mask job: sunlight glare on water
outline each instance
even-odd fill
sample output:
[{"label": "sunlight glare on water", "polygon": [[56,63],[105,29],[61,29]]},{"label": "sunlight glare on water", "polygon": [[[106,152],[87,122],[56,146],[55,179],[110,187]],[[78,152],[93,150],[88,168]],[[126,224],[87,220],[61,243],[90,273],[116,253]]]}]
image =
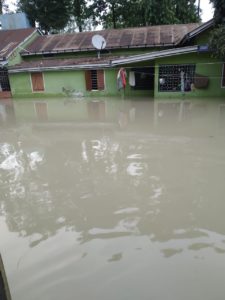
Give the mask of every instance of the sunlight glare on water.
[{"label": "sunlight glare on water", "polygon": [[150,300],[181,300],[223,300],[225,293],[224,277],[225,271],[225,203],[224,199],[225,149],[225,104],[217,101],[155,101],[110,99],[52,100],[45,101],[1,101],[0,120],[0,250],[4,262],[13,300],[65,299],[103,300]]}]

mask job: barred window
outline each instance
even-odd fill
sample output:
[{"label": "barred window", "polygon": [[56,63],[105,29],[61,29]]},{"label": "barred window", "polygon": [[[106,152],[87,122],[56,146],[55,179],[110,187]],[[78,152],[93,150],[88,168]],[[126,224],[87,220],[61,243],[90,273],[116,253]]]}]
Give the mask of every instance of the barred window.
[{"label": "barred window", "polygon": [[91,70],[91,78],[92,90],[98,90],[98,83],[97,70]]},{"label": "barred window", "polygon": [[191,91],[191,85],[193,84],[194,80],[195,71],[196,67],[195,64],[190,64],[186,65],[160,65],[159,68],[159,91],[162,92],[170,91],[171,92],[185,91],[186,92]]},{"label": "barred window", "polygon": [[104,70],[88,70],[86,71],[85,72],[86,88],[88,91],[95,90],[103,90],[105,89],[104,76]]}]

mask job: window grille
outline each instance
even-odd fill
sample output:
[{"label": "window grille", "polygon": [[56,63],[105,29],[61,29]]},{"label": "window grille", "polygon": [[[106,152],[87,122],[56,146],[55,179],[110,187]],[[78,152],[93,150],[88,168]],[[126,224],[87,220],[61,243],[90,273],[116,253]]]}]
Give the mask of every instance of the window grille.
[{"label": "window grille", "polygon": [[8,72],[7,69],[3,68],[0,68],[0,91],[10,91],[10,85],[8,76]]},{"label": "window grille", "polygon": [[92,90],[98,90],[98,81],[97,70],[91,70],[91,82]]},{"label": "window grille", "polygon": [[104,70],[99,69],[97,70],[87,70],[85,71],[85,75],[86,87],[87,91],[98,90],[103,90],[105,89],[104,78]]},{"label": "window grille", "polygon": [[162,92],[170,91],[171,92],[185,91],[186,92],[191,91],[191,85],[193,84],[194,80],[195,71],[196,67],[195,64],[190,64],[186,65],[160,65],[159,68],[159,91]]}]

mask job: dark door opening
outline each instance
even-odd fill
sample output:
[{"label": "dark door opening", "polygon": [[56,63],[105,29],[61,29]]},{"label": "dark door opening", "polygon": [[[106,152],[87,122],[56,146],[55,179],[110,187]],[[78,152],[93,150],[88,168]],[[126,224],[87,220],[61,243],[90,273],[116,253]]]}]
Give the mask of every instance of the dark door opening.
[{"label": "dark door opening", "polygon": [[5,68],[0,68],[0,98],[10,98],[11,96],[11,90],[9,80],[8,74],[8,70]]},{"label": "dark door opening", "polygon": [[154,76],[155,71],[154,67],[144,67],[142,68],[132,68],[131,71],[133,71],[135,76],[135,83],[133,87],[133,89],[138,90],[154,90]]}]

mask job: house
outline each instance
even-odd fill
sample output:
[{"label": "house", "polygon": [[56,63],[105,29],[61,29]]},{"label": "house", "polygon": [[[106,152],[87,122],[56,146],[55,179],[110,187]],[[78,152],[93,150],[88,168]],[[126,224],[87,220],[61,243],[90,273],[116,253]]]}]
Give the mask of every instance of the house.
[{"label": "house", "polygon": [[[124,92],[128,97],[139,96],[146,96],[150,98],[179,98],[186,94],[188,98],[197,97],[225,97],[225,81],[224,64],[218,60],[212,58],[208,48],[208,38],[213,26],[213,19],[203,24],[192,24],[168,25],[121,29],[111,29],[92,32],[39,36],[25,48],[20,51],[20,60],[11,65],[9,69],[11,90],[13,97],[36,97],[85,95],[86,96],[117,96],[122,92],[117,89],[117,73],[122,67],[127,73],[127,85]],[[98,53],[92,43],[92,39],[95,34],[101,35],[106,40],[106,47]]]},{"label": "house", "polygon": [[0,98],[7,98],[11,97],[11,89],[9,79],[8,70],[8,66],[22,62],[21,56],[19,54],[20,51],[26,47],[28,43],[32,41],[39,35],[36,29],[30,28],[26,28],[22,29],[0,30]]}]

